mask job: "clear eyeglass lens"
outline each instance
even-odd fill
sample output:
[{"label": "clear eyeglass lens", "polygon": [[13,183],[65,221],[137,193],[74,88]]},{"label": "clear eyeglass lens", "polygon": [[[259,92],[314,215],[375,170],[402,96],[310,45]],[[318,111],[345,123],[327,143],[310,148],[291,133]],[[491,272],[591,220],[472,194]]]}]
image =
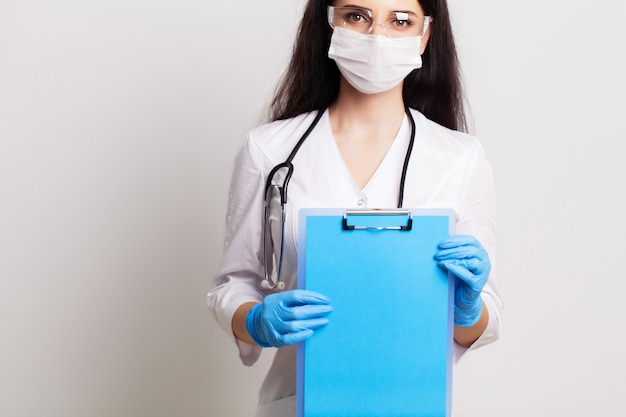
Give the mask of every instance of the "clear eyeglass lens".
[{"label": "clear eyeglass lens", "polygon": [[385,35],[392,37],[398,37],[421,36],[424,32],[425,23],[428,18],[423,16],[419,16],[411,12],[390,12],[384,21],[378,23],[373,19],[372,12],[368,9],[356,7],[337,7],[329,6],[329,24],[333,27],[340,27],[362,33],[371,33],[377,24],[382,25]]}]

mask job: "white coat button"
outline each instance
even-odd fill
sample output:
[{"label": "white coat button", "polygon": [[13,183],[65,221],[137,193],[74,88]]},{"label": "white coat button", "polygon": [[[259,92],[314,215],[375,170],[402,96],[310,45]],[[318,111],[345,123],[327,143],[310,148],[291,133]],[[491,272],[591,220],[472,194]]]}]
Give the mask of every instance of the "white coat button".
[{"label": "white coat button", "polygon": [[364,200],[362,199],[361,199],[356,203],[360,206],[362,206],[364,204]]}]

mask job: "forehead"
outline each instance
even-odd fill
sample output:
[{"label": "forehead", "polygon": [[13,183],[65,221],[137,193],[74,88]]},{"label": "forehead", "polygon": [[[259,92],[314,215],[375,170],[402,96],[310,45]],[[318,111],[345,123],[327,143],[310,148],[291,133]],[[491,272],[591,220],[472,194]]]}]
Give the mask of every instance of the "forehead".
[{"label": "forehead", "polygon": [[375,11],[393,11],[402,10],[418,12],[424,12],[417,0],[335,0],[332,5],[337,7],[346,6],[356,6],[366,8]]}]

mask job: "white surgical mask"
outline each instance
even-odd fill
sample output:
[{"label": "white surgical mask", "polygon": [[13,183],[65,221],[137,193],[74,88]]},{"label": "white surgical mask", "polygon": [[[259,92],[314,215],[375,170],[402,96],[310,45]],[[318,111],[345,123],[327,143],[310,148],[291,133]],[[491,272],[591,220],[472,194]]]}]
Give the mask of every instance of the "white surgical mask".
[{"label": "white surgical mask", "polygon": [[331,39],[328,56],[335,61],[341,73],[352,86],[364,94],[373,94],[387,91],[398,85],[413,69],[421,68],[422,64],[420,53],[422,36],[399,38],[390,38],[386,36],[361,33],[335,26]]}]

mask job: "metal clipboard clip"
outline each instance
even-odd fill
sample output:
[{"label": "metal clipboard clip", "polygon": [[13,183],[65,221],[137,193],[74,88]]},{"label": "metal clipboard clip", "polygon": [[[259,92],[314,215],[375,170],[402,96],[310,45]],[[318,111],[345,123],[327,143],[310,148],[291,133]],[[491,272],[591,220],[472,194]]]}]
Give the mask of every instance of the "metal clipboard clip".
[{"label": "metal clipboard clip", "polygon": [[[391,230],[410,231],[412,228],[412,213],[408,210],[388,210],[374,209],[372,210],[346,210],[344,214],[342,224],[343,230],[349,231],[352,230]],[[389,222],[393,224],[360,224],[357,218],[365,216],[382,216],[388,219],[393,218],[394,222]],[[397,220],[398,216],[406,217],[406,224],[395,224],[395,220]]]}]

